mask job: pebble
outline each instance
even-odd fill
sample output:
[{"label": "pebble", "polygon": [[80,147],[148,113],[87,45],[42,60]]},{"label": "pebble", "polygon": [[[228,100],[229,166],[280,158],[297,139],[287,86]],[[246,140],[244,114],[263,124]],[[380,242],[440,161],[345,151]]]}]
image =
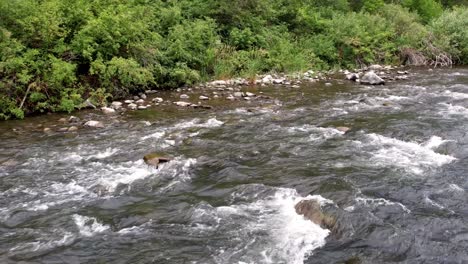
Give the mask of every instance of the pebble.
[{"label": "pebble", "polygon": [[182,94],[181,96],[180,94],[180,99],[189,99],[190,97],[186,94]]},{"label": "pebble", "polygon": [[201,100],[209,100],[209,97],[201,95],[199,98]]}]

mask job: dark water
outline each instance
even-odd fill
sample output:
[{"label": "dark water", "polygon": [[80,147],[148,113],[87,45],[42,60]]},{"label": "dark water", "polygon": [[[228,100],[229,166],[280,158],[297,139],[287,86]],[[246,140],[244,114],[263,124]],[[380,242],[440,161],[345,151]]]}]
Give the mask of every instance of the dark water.
[{"label": "dark water", "polygon": [[[107,128],[100,130],[81,130],[75,134],[46,134],[29,129],[39,124],[57,120],[58,116],[43,116],[19,122],[1,122],[0,165],[0,263],[319,263],[442,263],[468,263],[468,70],[457,68],[430,72],[413,70],[411,80],[380,87],[370,87],[335,81],[331,87],[315,84],[298,88],[261,88],[264,93],[275,98],[261,103],[239,103],[240,107],[226,107],[212,111],[164,110],[138,112],[119,121],[106,119]],[[332,233],[295,214],[294,205],[303,198],[320,200],[323,210],[337,218],[338,226]],[[163,152],[176,158],[156,170],[143,165],[142,156],[153,151]],[[332,127],[351,126],[353,131],[345,135]]]}]

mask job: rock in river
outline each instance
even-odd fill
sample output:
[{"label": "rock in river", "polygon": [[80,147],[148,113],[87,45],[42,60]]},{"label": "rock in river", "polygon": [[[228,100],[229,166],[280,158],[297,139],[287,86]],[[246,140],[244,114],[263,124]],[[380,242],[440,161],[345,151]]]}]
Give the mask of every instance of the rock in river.
[{"label": "rock in river", "polygon": [[100,128],[104,128],[104,124],[103,123],[99,121],[94,121],[93,120],[86,122],[84,125],[84,126],[89,127]]},{"label": "rock in river", "polygon": [[351,130],[351,128],[342,126],[338,127],[336,127],[337,130],[346,134],[347,132]]},{"label": "rock in river", "polygon": [[332,217],[323,213],[320,206],[319,202],[315,200],[303,200],[295,205],[295,209],[297,214],[302,215],[307,219],[308,219],[314,223],[321,226],[322,228],[333,229],[337,221]]},{"label": "rock in river", "polygon": [[104,114],[110,114],[108,115],[113,114],[117,113],[116,112],[115,109],[107,107],[102,107],[101,109]]},{"label": "rock in river", "polygon": [[158,168],[159,164],[168,162],[172,159],[164,156],[157,153],[151,153],[144,156],[143,159],[146,164]]},{"label": "rock in river", "polygon": [[360,80],[361,85],[362,84],[379,85],[385,84],[385,81],[380,77],[372,71],[368,71],[370,72],[365,73]]},{"label": "rock in river", "polygon": [[191,103],[187,102],[179,101],[178,102],[174,102],[174,104],[178,105],[176,106],[186,107],[191,106]]}]

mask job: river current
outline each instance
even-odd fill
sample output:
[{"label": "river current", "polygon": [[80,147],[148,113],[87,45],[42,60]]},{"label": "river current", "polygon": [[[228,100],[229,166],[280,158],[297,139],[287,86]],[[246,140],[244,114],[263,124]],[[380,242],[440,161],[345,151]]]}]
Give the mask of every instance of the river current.
[{"label": "river current", "polygon": [[[172,107],[134,112],[117,119],[107,120],[105,129],[82,129],[75,133],[46,133],[32,128],[57,122],[58,115],[31,117],[23,121],[0,122],[0,263],[205,263],[210,264],[243,263],[468,263],[468,68],[413,70],[409,80],[390,83],[384,86],[370,87],[343,81],[333,81],[331,86],[318,83],[303,85],[299,88],[285,87],[248,88],[255,93],[262,92],[272,98],[261,103],[248,101],[208,110],[191,110]],[[295,213],[294,205],[304,199],[317,199],[325,210],[337,219],[337,230],[326,230]],[[156,150],[175,158],[156,169],[145,165],[141,157]],[[98,113],[84,111],[78,115],[100,117]],[[351,131],[345,134],[337,126],[351,127]],[[178,94],[167,93],[167,99]]]}]

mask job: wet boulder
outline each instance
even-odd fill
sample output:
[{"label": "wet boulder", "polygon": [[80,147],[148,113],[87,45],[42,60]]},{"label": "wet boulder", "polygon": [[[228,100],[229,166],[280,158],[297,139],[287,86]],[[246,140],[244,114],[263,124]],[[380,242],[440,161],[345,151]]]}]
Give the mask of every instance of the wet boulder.
[{"label": "wet boulder", "polygon": [[385,84],[385,81],[374,72],[372,71],[368,71],[370,72],[365,73],[360,80],[360,83],[363,84],[377,85],[381,85]]},{"label": "wet boulder", "polygon": [[357,73],[350,73],[346,75],[346,79],[351,81],[355,81],[359,80],[359,74]]},{"label": "wet boulder", "polygon": [[104,114],[111,115],[116,113],[116,110],[112,108],[106,107],[102,107],[101,109]]},{"label": "wet boulder", "polygon": [[297,214],[302,215],[307,219],[320,226],[324,228],[332,230],[336,224],[336,219],[322,212],[321,206],[318,201],[314,200],[302,200],[295,205],[295,209]]},{"label": "wet boulder", "polygon": [[157,168],[159,167],[159,164],[168,162],[172,160],[171,158],[165,156],[158,153],[152,153],[145,155],[143,158],[144,162],[148,165],[153,166]]},{"label": "wet boulder", "polygon": [[97,121],[92,120],[87,122],[83,125],[86,127],[100,128],[104,128],[104,124],[102,122],[98,121]]}]

